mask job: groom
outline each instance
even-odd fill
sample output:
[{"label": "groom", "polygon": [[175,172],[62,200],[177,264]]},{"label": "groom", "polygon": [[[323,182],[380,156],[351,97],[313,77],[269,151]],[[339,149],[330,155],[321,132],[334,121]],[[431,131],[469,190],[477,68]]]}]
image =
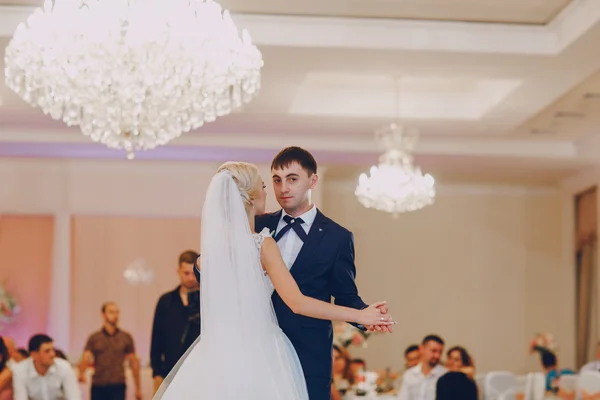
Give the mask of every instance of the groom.
[{"label": "groom", "polygon": [[[311,193],[318,181],[316,160],[308,151],[298,147],[288,147],[277,154],[271,165],[272,179],[276,198],[282,209],[274,213],[256,216],[256,232],[260,231],[267,227],[277,242],[285,262],[303,294],[327,302],[335,297],[335,304],[358,309],[367,307],[360,297],[354,280],[356,272],[354,261],[354,246],[352,233],[325,216],[311,202]],[[275,291],[272,300],[280,327],[290,340],[297,352],[306,378],[310,400],[330,400],[332,376],[332,322],[294,314]],[[391,332],[391,327],[358,327],[362,329]],[[387,307],[383,305],[382,312],[387,313]]]}]

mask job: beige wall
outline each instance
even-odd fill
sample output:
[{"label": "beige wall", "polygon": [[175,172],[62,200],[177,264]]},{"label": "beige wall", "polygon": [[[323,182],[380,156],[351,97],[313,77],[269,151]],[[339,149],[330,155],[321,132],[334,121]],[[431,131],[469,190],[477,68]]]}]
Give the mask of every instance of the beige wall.
[{"label": "beige wall", "polygon": [[[60,160],[0,159],[0,212],[25,213],[49,213],[64,212],[81,215],[159,216],[176,217],[200,217],[206,188],[219,163],[164,162],[116,160]],[[270,185],[267,185],[267,210],[274,210],[277,205]],[[269,165],[257,165],[266,183],[271,182]],[[321,204],[320,190],[316,190],[314,197],[315,203]]]},{"label": "beige wall", "polygon": [[[353,184],[327,178],[327,171],[321,178],[321,189],[315,193],[315,201],[328,215],[355,232],[359,286],[366,301],[388,300],[400,325],[392,336],[372,338],[367,350],[355,353],[365,356],[374,367],[400,367],[403,347],[430,332],[441,333],[450,344],[463,344],[473,351],[480,370],[505,368],[518,371],[537,369],[536,359],[526,353],[527,342],[537,330],[556,334],[564,366],[571,366],[573,359],[573,290],[572,259],[562,251],[570,245],[570,219],[567,195],[542,189],[515,191],[496,186],[448,185],[440,188],[438,201],[434,206],[393,220],[386,214],[363,209],[353,197]],[[69,315],[70,301],[75,299],[70,292],[71,246],[71,217],[80,215],[138,217],[199,218],[205,189],[217,164],[110,161],[0,159],[0,213],[33,214],[42,212],[56,215],[57,220],[54,267],[64,278],[55,279],[54,299],[51,305],[52,321]],[[70,337],[69,320],[52,327],[52,334],[65,343],[77,342],[80,338]],[[97,304],[90,304],[90,313],[97,314]],[[268,166],[261,166],[264,175],[268,175]],[[271,194],[269,201],[272,208],[276,205]]]},{"label": "beige wall", "polygon": [[328,215],[354,232],[356,244],[358,275],[357,280],[364,299],[368,301],[387,300],[399,324],[393,335],[375,336],[369,341],[368,348],[353,351],[354,355],[367,357],[374,368],[401,367],[402,350],[410,343],[417,342],[427,333],[437,333],[443,336],[449,345],[461,344],[471,350],[480,370],[505,369],[524,371],[538,368],[537,359],[527,354],[527,344],[536,332],[552,332],[561,346],[560,355],[563,366],[572,366],[574,341],[573,330],[573,270],[563,263],[562,244],[562,198],[560,193],[544,189],[516,190],[499,187],[465,186],[441,187],[434,206],[394,219],[383,213],[365,209],[353,197],[354,183],[329,182],[324,189],[325,208]]}]

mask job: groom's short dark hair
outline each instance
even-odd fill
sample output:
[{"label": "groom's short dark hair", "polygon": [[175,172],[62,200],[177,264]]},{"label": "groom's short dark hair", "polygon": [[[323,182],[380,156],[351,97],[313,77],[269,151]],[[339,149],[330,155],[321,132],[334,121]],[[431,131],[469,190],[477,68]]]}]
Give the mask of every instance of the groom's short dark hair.
[{"label": "groom's short dark hair", "polygon": [[299,164],[308,174],[310,176],[317,173],[317,163],[311,153],[304,149],[296,146],[293,146],[282,149],[274,158],[271,165],[271,170],[284,168],[295,162]]}]

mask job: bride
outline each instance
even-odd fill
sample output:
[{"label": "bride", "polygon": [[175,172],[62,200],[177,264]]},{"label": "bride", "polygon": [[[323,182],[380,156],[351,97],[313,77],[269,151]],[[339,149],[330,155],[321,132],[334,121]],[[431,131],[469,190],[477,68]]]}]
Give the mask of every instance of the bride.
[{"label": "bride", "polygon": [[296,353],[289,340],[279,328],[272,306],[269,279],[285,303],[296,313],[319,319],[347,321],[366,325],[390,325],[394,322],[377,308],[384,303],[376,303],[365,309],[359,310],[338,306],[303,295],[284,263],[277,245],[268,232],[254,233],[254,215],[264,213],[266,196],[265,186],[255,165],[241,162],[229,162],[222,165],[210,182],[203,207],[201,227],[201,314],[202,322],[201,335],[178,362],[156,393],[153,399],[172,400],[307,400],[308,396],[303,372]]}]

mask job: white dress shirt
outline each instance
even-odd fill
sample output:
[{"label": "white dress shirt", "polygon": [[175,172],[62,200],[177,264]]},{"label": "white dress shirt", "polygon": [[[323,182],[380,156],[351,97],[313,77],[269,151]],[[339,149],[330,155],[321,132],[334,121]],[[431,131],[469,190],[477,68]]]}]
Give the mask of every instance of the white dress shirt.
[{"label": "white dress shirt", "polygon": [[14,400],[81,400],[81,395],[79,385],[72,366],[68,361],[59,358],[55,358],[54,363],[48,370],[45,375],[39,375],[34,366],[32,358],[29,358],[13,366],[13,380]]},{"label": "white dress shirt", "polygon": [[18,363],[13,359],[12,358],[7,361],[6,366],[7,367],[12,370]]},{"label": "white dress shirt", "polygon": [[436,390],[437,380],[446,373],[446,368],[440,365],[433,368],[427,376],[423,375],[421,363],[418,365],[407,370],[403,375],[401,389],[398,398],[400,400],[435,400],[436,396]]},{"label": "white dress shirt", "polygon": [[[298,236],[294,229],[289,229],[277,243],[282,255],[282,257],[288,269],[290,269],[294,263],[303,245],[303,241]],[[313,205],[311,209],[303,214],[295,218],[300,218],[304,221],[301,225],[304,231],[308,234],[317,214],[317,208]],[[284,216],[289,215],[283,209],[279,223],[277,227],[276,234],[282,230],[287,224],[283,219]]]},{"label": "white dress shirt", "polygon": [[581,367],[580,372],[596,371],[596,372],[600,371],[600,360],[595,360],[597,361],[592,361],[588,363]]}]

